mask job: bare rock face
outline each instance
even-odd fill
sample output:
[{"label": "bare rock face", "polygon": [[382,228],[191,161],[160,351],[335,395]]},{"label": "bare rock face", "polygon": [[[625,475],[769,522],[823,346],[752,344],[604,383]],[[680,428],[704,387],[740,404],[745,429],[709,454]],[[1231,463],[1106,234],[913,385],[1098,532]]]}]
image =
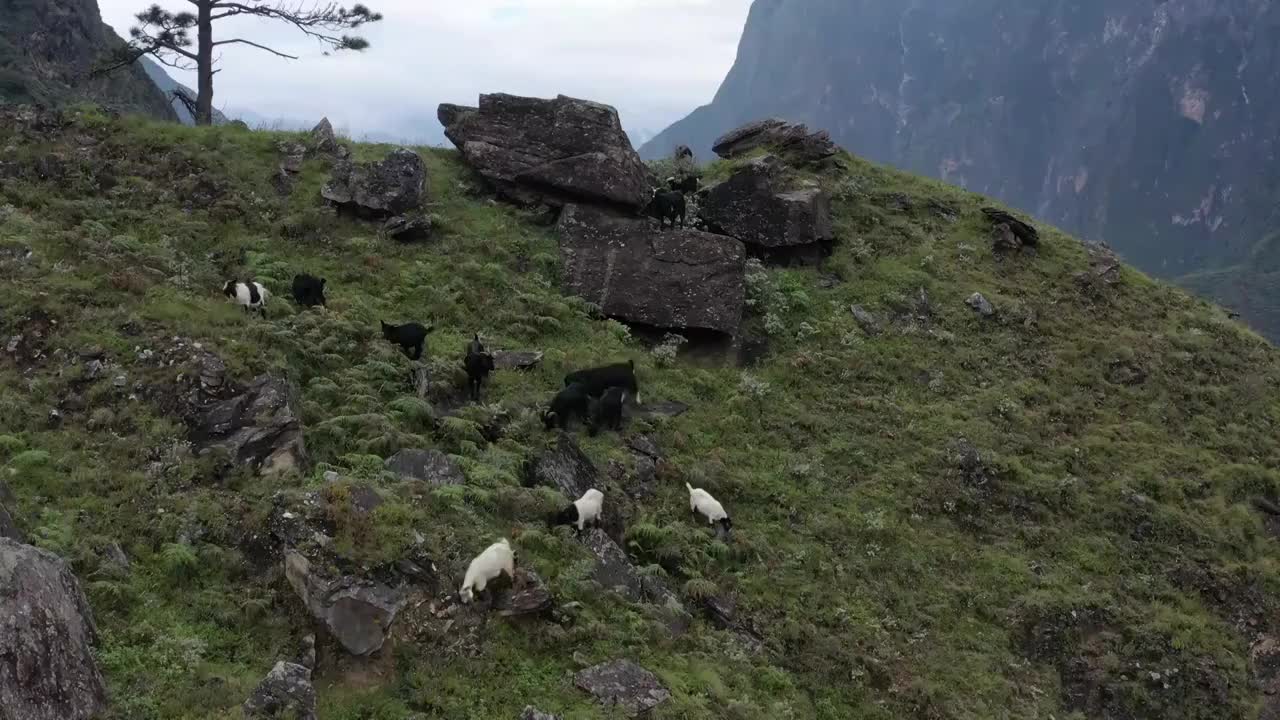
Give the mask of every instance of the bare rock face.
[{"label": "bare rock face", "polygon": [[835,155],[839,150],[826,131],[810,132],[805,125],[774,118],[746,124],[731,131],[717,139],[711,150],[721,157],[728,159],[740,156],[759,148],[768,148],[785,155],[794,162],[803,163],[816,162]]},{"label": "bare rock face", "polygon": [[573,205],[566,207],[559,220],[560,252],[568,291],[599,305],[607,316],[661,328],[707,330],[734,336],[740,325],[744,297],[745,247],[735,239],[687,229],[663,231],[643,219],[627,217],[587,206]]},{"label": "bare rock face", "polygon": [[244,716],[248,719],[291,718],[298,720],[316,720],[316,694],[311,681],[311,672],[306,666],[281,661],[276,664],[243,705]]},{"label": "bare rock face", "polygon": [[638,209],[648,202],[651,192],[646,169],[623,130],[614,107],[561,95],[551,100],[501,94],[481,94],[477,108],[446,104],[439,106],[438,116],[447,136],[461,152],[463,159],[508,199],[525,204],[543,203],[557,207],[573,201],[593,201]]},{"label": "bare rock face", "polygon": [[329,575],[298,552],[290,551],[285,554],[284,568],[287,580],[302,600],[310,614],[325,625],[336,640],[351,654],[359,656],[369,655],[382,647],[389,627],[406,602],[405,591],[374,581],[355,577]]},{"label": "bare rock face", "polygon": [[575,675],[575,684],[581,689],[591,694],[603,705],[620,707],[628,716],[635,717],[644,714],[670,699],[670,693],[653,673],[628,660],[618,660],[584,669]]},{"label": "bare rock face", "polygon": [[764,156],[737,170],[729,179],[708,189],[702,207],[703,219],[712,230],[732,236],[749,245],[767,249],[786,248],[814,244],[830,240],[833,236],[829,194],[815,186],[790,187],[784,180],[782,163],[774,156]]},{"label": "bare rock face", "polygon": [[426,169],[421,157],[411,150],[399,148],[388,155],[384,160],[368,163],[339,162],[333,169],[330,180],[322,189],[321,194],[324,199],[342,208],[348,209],[363,217],[389,217],[403,214],[417,209],[422,205],[427,189]]},{"label": "bare rock face", "polygon": [[87,601],[76,579],[64,562],[54,554],[4,538],[0,538],[0,717],[4,720],[78,720],[99,717],[107,708],[106,691],[91,648],[96,641],[96,630]]},{"label": "bare rock face", "polygon": [[297,388],[282,378],[264,375],[255,379],[244,393],[208,407],[196,420],[190,437],[199,455],[219,451],[227,453],[230,462],[237,466],[246,465],[265,475],[305,469],[308,464],[300,417],[300,402]]}]

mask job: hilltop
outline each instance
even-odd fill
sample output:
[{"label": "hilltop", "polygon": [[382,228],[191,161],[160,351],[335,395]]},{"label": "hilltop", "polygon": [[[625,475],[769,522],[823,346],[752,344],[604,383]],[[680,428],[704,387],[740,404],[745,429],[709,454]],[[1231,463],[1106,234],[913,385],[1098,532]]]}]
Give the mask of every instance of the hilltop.
[{"label": "hilltop", "polygon": [[[670,694],[650,718],[1257,718],[1280,675],[1280,526],[1262,510],[1278,499],[1280,362],[1271,346],[1212,306],[1120,263],[1110,252],[1041,225],[1038,248],[994,252],[983,197],[841,153],[818,164],[786,165],[786,177],[829,194],[834,248],[816,265],[745,264],[741,352],[725,354],[693,334],[679,352],[651,328],[625,325],[568,292],[553,209],[508,204],[452,150],[414,149],[425,171],[427,239],[397,242],[377,223],[333,210],[320,194],[344,159],[384,160],[395,148],[234,127],[186,128],[82,108],[58,114],[0,110],[0,484],[15,534],[66,559],[89,599],[113,719],[232,718],[276,662],[298,658],[305,635],[316,634],[315,687],[322,719],[516,718],[527,704],[571,719],[623,717],[575,686],[574,673],[619,658],[649,669]],[[621,434],[548,433],[537,416],[568,370],[632,358],[650,411],[632,416]],[[311,570],[411,589],[380,650],[358,658],[311,613],[294,588]],[[248,392],[272,406],[270,474],[191,452],[205,440],[189,418]],[[511,537],[534,590],[507,599],[510,614],[457,609],[448,599],[474,555],[498,536]],[[606,494],[606,527],[582,541],[542,520],[569,499],[562,488],[591,473]],[[476,332],[491,349],[537,353],[497,371],[480,406],[459,403],[462,350]],[[690,519],[685,482],[710,490],[734,515],[731,542]],[[381,338],[378,321],[434,323],[424,363],[414,363]],[[251,276],[275,291],[268,318],[247,317],[222,296],[223,281]],[[295,272],[327,278],[328,309],[301,310],[286,295]],[[407,448],[442,453],[425,476],[402,478],[384,462]],[[739,176],[768,147],[709,166],[704,184]],[[620,539],[606,575],[597,559]],[[449,106],[452,121],[474,110]]]}]

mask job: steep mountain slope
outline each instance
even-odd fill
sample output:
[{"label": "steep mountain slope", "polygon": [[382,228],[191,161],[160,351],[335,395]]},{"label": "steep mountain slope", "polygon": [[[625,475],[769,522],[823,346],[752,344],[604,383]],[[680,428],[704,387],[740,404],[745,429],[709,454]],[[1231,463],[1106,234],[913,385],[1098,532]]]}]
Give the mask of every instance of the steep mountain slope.
[{"label": "steep mountain slope", "polygon": [[913,0],[757,0],[751,9],[735,63],[712,102],[666,130],[641,150],[648,157],[662,156],[678,144],[688,144],[706,158],[713,139],[726,128],[774,114],[829,130],[836,141],[856,153],[991,195],[1085,237],[1107,240],[1141,268],[1169,277],[1240,263],[1258,240],[1279,225],[1280,169],[1276,156],[1280,122],[1280,60],[1274,41],[1280,31],[1280,5],[1262,0],[1055,0],[1048,2]]},{"label": "steep mountain slope", "polygon": [[[768,352],[747,369],[649,347],[584,303],[561,295],[556,240],[538,216],[493,203],[452,151],[424,150],[437,235],[422,245],[384,240],[374,226],[324,210],[318,196],[330,161],[310,156],[287,196],[269,183],[290,134],[119,121],[86,112],[50,122],[1,117],[0,215],[0,477],[17,500],[5,502],[26,538],[69,559],[95,610],[114,719],[229,718],[277,660],[294,658],[303,635],[320,633],[315,682],[323,719],[516,718],[526,702],[571,719],[623,717],[576,688],[571,675],[585,665],[623,657],[652,670],[673,695],[650,715],[658,720],[728,718],[1255,718],[1277,678],[1280,616],[1280,544],[1250,501],[1280,497],[1280,359],[1270,346],[1208,306],[1048,227],[1038,252],[993,256],[980,197],[849,157],[812,178],[834,193],[833,222],[844,241],[821,267],[751,271],[749,332],[769,337]],[[666,585],[695,618],[674,623],[671,604],[654,606],[594,581],[589,544],[542,522],[566,497],[524,482],[529,460],[564,442],[543,430],[535,409],[560,387],[566,369],[633,357],[647,405],[680,400],[692,406],[676,418],[631,419],[622,435],[576,438],[599,473],[607,518],[649,588]],[[387,647],[367,659],[349,657],[306,613],[284,570],[281,544],[300,514],[314,518],[345,573],[415,572],[440,576],[396,617]],[[187,387],[241,386],[263,372],[293,382],[311,466],[267,478],[189,456],[180,410]],[[445,612],[470,558],[497,536],[513,536],[520,567],[536,570],[555,597],[551,615],[519,619],[478,611]],[[544,350],[541,367],[496,373],[483,404],[457,409],[459,359],[474,331],[493,348]],[[417,366],[381,339],[378,321],[432,321],[429,404],[411,392]],[[385,474],[383,460],[404,448],[440,449],[455,457],[466,483],[438,486]],[[255,277],[276,292],[269,319],[247,318],[220,294],[227,277]],[[730,543],[690,519],[685,482],[711,490],[734,515]],[[328,279],[328,310],[296,310],[285,297],[293,273],[306,271]],[[996,311],[985,318],[965,303],[977,291]],[[383,158],[390,147],[354,146],[357,159]]]},{"label": "steep mountain slope", "polygon": [[143,114],[157,119],[174,120],[175,116],[166,99],[140,66],[130,67],[103,77],[91,77],[90,72],[105,54],[123,42],[103,23],[95,0],[0,0],[0,103],[33,102],[54,105],[91,101],[122,111]]}]

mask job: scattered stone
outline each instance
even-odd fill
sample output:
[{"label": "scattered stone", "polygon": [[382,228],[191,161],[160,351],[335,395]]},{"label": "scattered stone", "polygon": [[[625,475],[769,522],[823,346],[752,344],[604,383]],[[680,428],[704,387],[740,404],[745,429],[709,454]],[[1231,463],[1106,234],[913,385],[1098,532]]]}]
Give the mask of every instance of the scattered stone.
[{"label": "scattered stone", "polygon": [[98,359],[94,359],[85,364],[85,378],[89,380],[94,380],[102,373],[105,368],[104,363]]},{"label": "scattered stone", "polygon": [[315,648],[316,642],[316,636],[312,632],[303,637],[302,649],[298,663],[309,670],[314,670],[316,663],[316,652]]},{"label": "scattered stone", "polygon": [[127,376],[123,374],[117,374],[113,380],[113,386],[117,388],[124,388],[127,384]]},{"label": "scattered stone", "polygon": [[721,157],[728,159],[740,156],[761,147],[767,147],[799,163],[817,162],[836,155],[839,150],[826,131],[810,132],[806,126],[775,118],[749,123],[727,133],[715,141],[712,150]]},{"label": "scattered stone", "polygon": [[311,151],[320,154],[327,154],[345,157],[349,152],[345,147],[341,145],[328,118],[324,117],[309,133],[309,143]]},{"label": "scattered stone", "polygon": [[860,305],[852,305],[851,310],[855,320],[863,331],[870,336],[875,336],[880,334],[883,330],[883,325],[879,319],[872,313]]},{"label": "scattered stone", "polygon": [[607,590],[615,593],[632,603],[647,603],[657,607],[659,617],[673,634],[682,634],[688,630],[691,618],[679,598],[657,578],[642,575],[637,571],[624,551],[603,529],[593,528],[582,542],[596,558],[596,566],[590,578]]},{"label": "scattered stone", "polygon": [[278,167],[282,172],[290,174],[301,173],[306,156],[307,149],[303,144],[294,142],[282,141],[277,143],[277,149],[282,157]]},{"label": "scattered stone", "polygon": [[627,438],[626,443],[627,447],[635,453],[649,458],[655,460],[659,460],[663,457],[655,441],[649,435],[633,435]]},{"label": "scattered stone", "polygon": [[731,236],[749,245],[766,249],[789,248],[827,242],[833,238],[829,194],[816,186],[793,187],[785,180],[782,163],[775,156],[769,155],[753,161],[735,171],[727,180],[711,187],[706,192],[701,207],[702,218],[713,231]]},{"label": "scattered stone", "polygon": [[286,553],[284,563],[286,578],[313,617],[323,623],[334,637],[349,653],[359,656],[369,655],[382,647],[389,627],[406,602],[404,591],[378,582],[350,576],[330,577],[300,553],[291,550]]},{"label": "scattered stone", "polygon": [[996,309],[981,293],[975,292],[966,300],[966,304],[983,317],[993,317],[996,313]]},{"label": "scattered stone", "polygon": [[639,210],[651,197],[647,168],[633,148],[613,107],[561,95],[552,100],[500,94],[483,94],[477,107],[441,104],[437,114],[447,136],[459,150],[464,160],[506,198],[525,205],[547,204],[556,208],[573,201],[602,202]]},{"label": "scattered stone", "polygon": [[540,485],[557,488],[568,498],[576,499],[582,496],[587,490],[597,486],[599,475],[597,470],[589,458],[585,455],[571,436],[564,433],[558,433],[555,447],[547,450],[525,466],[525,480],[528,486]]},{"label": "scattered stone", "polygon": [[104,561],[127,573],[131,568],[131,562],[119,543],[115,541],[110,541],[102,550],[102,556]]},{"label": "scattered stone", "polygon": [[605,707],[618,706],[630,716],[635,717],[650,711],[670,698],[670,692],[663,686],[654,674],[628,660],[618,660],[584,669],[575,675],[575,685],[594,696]]},{"label": "scattered stone", "polygon": [[460,485],[465,483],[465,477],[461,468],[454,460],[444,453],[434,450],[406,449],[398,452],[384,462],[384,469],[392,472],[404,479],[411,479],[423,481],[435,486]]},{"label": "scattered stone", "polygon": [[322,188],[321,195],[327,201],[366,217],[385,217],[403,214],[420,207],[428,187],[425,166],[417,153],[403,147],[392,152],[382,161],[355,164],[343,161],[334,166],[329,182]]},{"label": "scattered stone", "polygon": [[546,713],[531,706],[526,706],[522,712],[518,720],[561,720],[561,716]]},{"label": "scattered stone", "polygon": [[331,483],[335,482],[339,479],[340,475],[337,471],[330,470],[323,473],[323,478],[326,483]]},{"label": "scattered stone", "polygon": [[382,232],[387,237],[402,242],[412,242],[425,240],[430,238],[433,228],[433,223],[429,217],[418,215],[399,215],[389,218],[383,225]]},{"label": "scattered stone", "polygon": [[107,707],[106,690],[92,651],[97,635],[89,605],[75,577],[64,561],[52,553],[0,537],[0,717],[11,720],[89,720],[105,714]]},{"label": "scattered stone", "polygon": [[295,720],[316,720],[316,694],[311,681],[311,669],[302,665],[279,661],[243,704],[243,711],[245,719],[258,718],[289,718]]},{"label": "scattered stone", "polygon": [[538,366],[542,361],[544,353],[540,351],[507,351],[497,350],[492,352],[495,370],[529,370]]},{"label": "scattered stone", "polygon": [[662,231],[643,219],[628,217],[592,207],[572,205],[565,208],[559,221],[560,253],[568,290],[600,307],[605,315],[658,328],[710,330],[732,336],[737,333],[741,319],[744,294],[745,247],[732,238],[687,229]]},{"label": "scattered stone", "polygon": [[11,354],[16,353],[19,346],[24,339],[22,335],[15,335],[10,337],[6,347],[6,352]]},{"label": "scattered stone", "polygon": [[981,208],[981,212],[993,223],[993,230],[1002,226],[1006,226],[1006,230],[999,233],[999,238],[993,231],[993,236],[998,244],[1002,242],[1007,243],[1012,242],[1004,237],[1005,231],[1016,240],[1016,249],[1024,245],[1035,248],[1039,243],[1039,234],[1036,228],[1022,221],[1005,211],[991,207]]},{"label": "scattered stone", "polygon": [[254,379],[245,392],[208,408],[197,418],[190,436],[197,454],[202,456],[214,451],[225,452],[231,464],[237,466],[247,465],[262,475],[278,474],[292,470],[305,470],[308,460],[303,439],[299,394],[296,387],[284,379],[268,375],[263,375]]}]

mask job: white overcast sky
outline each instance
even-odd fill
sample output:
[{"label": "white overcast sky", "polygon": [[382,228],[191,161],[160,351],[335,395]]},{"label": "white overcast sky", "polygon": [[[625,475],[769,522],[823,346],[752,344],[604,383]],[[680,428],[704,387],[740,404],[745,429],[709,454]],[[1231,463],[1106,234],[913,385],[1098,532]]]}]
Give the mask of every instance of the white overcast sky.
[{"label": "white overcast sky", "polygon": [[[245,109],[264,117],[311,123],[325,116],[356,139],[374,133],[405,141],[430,141],[441,138],[435,110],[439,102],[474,103],[481,92],[500,92],[547,97],[564,94],[608,103],[618,108],[627,131],[641,135],[658,131],[710,99],[732,63],[751,0],[365,0],[386,18],[359,31],[372,43],[368,51],[323,57],[319,46],[285,25],[237,18],[215,24],[215,40],[241,36],[302,57],[292,62],[246,46],[226,46],[215,82],[215,106],[234,114]],[[155,0],[98,0],[104,20],[126,38],[134,14]],[[176,12],[191,7],[182,0],[159,0],[161,6]],[[170,70],[176,80],[195,87],[194,76]]]}]

